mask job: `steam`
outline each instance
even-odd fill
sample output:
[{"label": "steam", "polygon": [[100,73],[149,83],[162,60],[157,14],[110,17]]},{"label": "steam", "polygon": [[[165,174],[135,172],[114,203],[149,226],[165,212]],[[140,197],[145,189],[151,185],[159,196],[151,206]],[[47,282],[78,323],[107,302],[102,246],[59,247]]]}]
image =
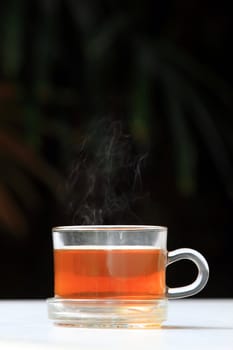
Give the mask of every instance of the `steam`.
[{"label": "steam", "polygon": [[121,122],[117,121],[110,123],[106,120],[91,125],[88,132],[88,136],[82,144],[78,153],[77,159],[72,168],[67,184],[68,201],[69,205],[68,210],[73,224],[82,225],[124,224],[139,223],[140,220],[134,212],[133,208],[134,204],[140,196],[140,191],[142,188],[142,177],[141,172],[146,156],[137,152],[131,136],[125,133]]}]

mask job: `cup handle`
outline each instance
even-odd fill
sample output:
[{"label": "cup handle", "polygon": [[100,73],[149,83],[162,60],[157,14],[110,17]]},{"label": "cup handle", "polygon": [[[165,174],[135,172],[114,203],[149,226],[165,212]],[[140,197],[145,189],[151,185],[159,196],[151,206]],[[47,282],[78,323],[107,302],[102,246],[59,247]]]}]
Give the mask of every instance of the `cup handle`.
[{"label": "cup handle", "polygon": [[174,299],[188,297],[198,293],[204,288],[208,280],[209,276],[209,269],[208,264],[205,258],[200,253],[195,250],[187,248],[182,248],[169,252],[168,253],[167,262],[167,266],[177,261],[185,259],[190,260],[196,265],[198,269],[198,273],[197,277],[194,282],[188,285],[181,287],[175,288],[171,288],[167,287],[166,295],[168,299]]}]

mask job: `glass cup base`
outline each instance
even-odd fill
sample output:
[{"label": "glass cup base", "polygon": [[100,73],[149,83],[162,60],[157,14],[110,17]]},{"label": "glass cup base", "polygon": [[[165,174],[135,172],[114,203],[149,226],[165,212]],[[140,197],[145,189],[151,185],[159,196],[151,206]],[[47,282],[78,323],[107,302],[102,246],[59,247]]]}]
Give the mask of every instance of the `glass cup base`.
[{"label": "glass cup base", "polygon": [[166,320],[167,312],[167,299],[145,300],[112,300],[106,299],[102,300],[98,299],[64,299],[55,297],[47,300],[48,306],[48,313],[49,317],[57,325],[78,327],[83,328],[118,328],[141,329],[146,329],[157,328],[161,326],[162,322]]}]

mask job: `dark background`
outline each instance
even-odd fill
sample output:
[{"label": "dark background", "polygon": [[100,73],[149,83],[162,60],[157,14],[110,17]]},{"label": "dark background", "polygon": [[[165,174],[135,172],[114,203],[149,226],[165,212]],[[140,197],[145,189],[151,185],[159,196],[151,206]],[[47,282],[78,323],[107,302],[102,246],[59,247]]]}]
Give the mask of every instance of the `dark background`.
[{"label": "dark background", "polygon": [[[0,232],[1,236],[0,273],[1,277],[0,298],[43,298],[53,295],[51,227],[56,225],[92,223],[147,224],[164,225],[169,227],[168,249],[190,247],[198,250],[205,255],[210,265],[210,281],[198,297],[233,297],[233,287],[231,251],[233,228],[232,222],[233,204],[233,91],[232,44],[233,32],[231,12],[227,1],[148,1],[34,0],[10,0],[0,3]],[[168,268],[168,285],[178,285],[190,282],[196,273],[190,262],[182,262]],[[101,208],[105,208],[101,217],[92,215]],[[96,184],[90,193],[90,184],[94,177]],[[110,181],[111,187],[106,187],[106,175]]]}]

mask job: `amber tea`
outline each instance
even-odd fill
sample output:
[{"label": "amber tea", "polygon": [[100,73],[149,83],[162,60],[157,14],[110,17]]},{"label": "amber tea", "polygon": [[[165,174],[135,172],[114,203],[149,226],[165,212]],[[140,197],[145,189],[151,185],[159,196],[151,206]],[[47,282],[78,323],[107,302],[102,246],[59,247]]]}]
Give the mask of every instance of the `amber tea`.
[{"label": "amber tea", "polygon": [[165,272],[166,258],[165,251],[151,247],[142,246],[138,247],[131,246],[117,247],[107,247],[83,246],[75,247],[71,246],[64,249],[57,249],[54,251],[55,273],[55,293],[58,297],[74,299],[92,299],[106,298],[115,299],[154,299],[161,298],[165,292]]},{"label": "amber tea", "polygon": [[[171,252],[167,251],[167,228],[159,226],[113,226],[62,226],[53,228],[54,266],[54,282],[55,297],[48,299],[48,315],[56,324],[68,326],[99,328],[155,328],[160,326],[167,316],[167,300],[171,299],[187,297],[198,293],[207,283],[209,272],[208,265],[204,257],[198,252],[192,249],[186,248],[177,249]],[[166,286],[166,268],[171,264],[182,259],[191,260],[197,267],[198,271],[197,278],[189,285],[173,288]]]}]

